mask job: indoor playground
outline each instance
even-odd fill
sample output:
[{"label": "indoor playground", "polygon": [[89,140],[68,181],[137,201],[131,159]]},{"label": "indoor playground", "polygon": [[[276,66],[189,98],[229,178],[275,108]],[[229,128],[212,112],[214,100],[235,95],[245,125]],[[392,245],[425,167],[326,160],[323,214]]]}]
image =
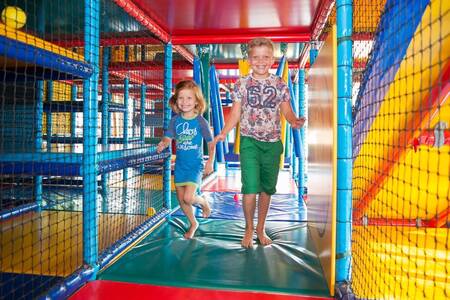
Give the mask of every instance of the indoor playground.
[{"label": "indoor playground", "polygon": [[[0,299],[266,299],[277,300],[312,299],[450,299],[450,1],[446,0],[152,0],[0,0]],[[265,229],[273,244],[263,246],[255,236],[252,248],[241,247],[245,226],[241,188],[240,135],[239,125],[216,145],[214,172],[204,177],[197,191],[210,203],[212,214],[204,219],[201,207],[193,208],[200,225],[192,240],[183,238],[190,225],[178,204],[173,175],[176,152],[174,145],[161,152],[156,151],[173,114],[168,103],[177,82],[190,78],[200,86],[208,106],[204,115],[215,137],[231,115],[236,80],[250,74],[248,41],[260,37],[269,38],[274,44],[275,61],[270,72],[279,76],[288,86],[293,113],[306,118],[305,126],[294,130],[281,116],[281,133],[284,150],[280,160],[277,190],[271,201]],[[203,143],[205,162],[209,155],[208,146]]]}]

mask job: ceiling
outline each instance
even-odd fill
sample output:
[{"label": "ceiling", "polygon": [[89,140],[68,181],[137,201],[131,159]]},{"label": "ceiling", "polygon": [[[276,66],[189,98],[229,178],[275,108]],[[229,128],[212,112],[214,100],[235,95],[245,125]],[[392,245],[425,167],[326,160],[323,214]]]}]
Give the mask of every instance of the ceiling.
[{"label": "ceiling", "polygon": [[280,41],[308,41],[312,25],[318,11],[320,0],[285,0],[281,1],[271,0],[176,0],[169,1],[165,0],[134,0],[133,2],[140,8],[164,30],[170,35],[173,44],[187,44],[238,43],[245,42],[251,38],[257,36],[265,36]]},{"label": "ceiling", "polygon": [[[170,41],[174,50],[173,61],[174,81],[192,77],[192,57],[203,54],[198,52],[198,45],[209,45],[209,57],[218,70],[221,83],[234,82],[238,75],[238,67],[237,60],[245,57],[242,48],[250,39],[257,37],[269,37],[275,44],[275,57],[277,62],[284,54],[293,68],[308,67],[310,47],[320,48],[321,42],[326,36],[332,24],[336,24],[335,0],[112,0],[115,4],[121,7],[139,26],[130,21],[123,25],[125,18],[120,18],[121,21],[112,22],[116,27],[125,29],[120,40],[121,44],[159,44],[159,48],[155,50],[160,57],[164,57],[164,44]],[[353,35],[356,70],[363,70],[371,48],[373,36],[385,4],[385,0],[353,0]],[[118,72],[148,69],[146,64],[116,66]],[[152,72],[141,73],[141,77],[157,78]],[[102,45],[107,45],[108,37],[103,34]],[[114,31],[113,41],[117,44],[117,33]],[[154,63],[161,65],[164,61],[155,59]],[[285,45],[285,53],[280,50]],[[106,11],[115,11],[112,7]],[[135,30],[126,30],[126,28],[135,28]]]},{"label": "ceiling", "polygon": [[[170,38],[173,45],[185,45],[193,55],[197,53],[194,45],[203,44],[212,44],[211,56],[217,64],[230,62],[235,63],[237,59],[242,58],[241,43],[247,43],[251,38],[264,36],[270,38],[275,42],[282,42],[289,43],[286,54],[289,60],[297,60],[302,47],[300,43],[310,41],[313,27],[317,25],[321,10],[331,1],[323,0],[234,0],[134,0],[134,4],[139,8],[159,26]],[[277,44],[275,56],[281,57],[281,53]]]}]

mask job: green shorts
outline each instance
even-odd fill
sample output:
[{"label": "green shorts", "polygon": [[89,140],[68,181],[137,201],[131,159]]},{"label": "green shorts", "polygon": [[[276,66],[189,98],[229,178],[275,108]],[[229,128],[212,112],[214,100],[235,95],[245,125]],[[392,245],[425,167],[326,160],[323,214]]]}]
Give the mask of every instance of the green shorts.
[{"label": "green shorts", "polygon": [[276,193],[276,187],[279,171],[280,161],[280,157],[283,152],[283,145],[281,141],[273,142],[264,142],[245,136],[241,136],[240,145],[240,154],[241,176],[242,187],[241,192],[244,194],[257,194],[264,191],[267,195],[272,195]]}]

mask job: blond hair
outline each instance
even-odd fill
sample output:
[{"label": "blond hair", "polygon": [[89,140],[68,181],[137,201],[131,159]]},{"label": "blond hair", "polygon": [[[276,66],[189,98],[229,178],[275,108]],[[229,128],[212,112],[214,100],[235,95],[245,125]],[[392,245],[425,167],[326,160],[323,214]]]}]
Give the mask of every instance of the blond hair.
[{"label": "blond hair", "polygon": [[206,102],[204,98],[201,90],[197,84],[194,81],[190,80],[185,80],[178,82],[175,87],[175,91],[174,95],[170,98],[169,103],[170,106],[172,110],[178,114],[180,111],[177,105],[177,99],[181,90],[188,89],[194,90],[194,94],[196,98],[197,102],[195,106],[195,110],[197,114],[201,114],[205,111],[206,107]]},{"label": "blond hair", "polygon": [[247,46],[247,50],[250,55],[252,49],[256,47],[266,46],[267,47],[272,50],[273,53],[274,51],[274,45],[272,41],[270,39],[262,37],[263,38],[255,38],[249,41]]}]

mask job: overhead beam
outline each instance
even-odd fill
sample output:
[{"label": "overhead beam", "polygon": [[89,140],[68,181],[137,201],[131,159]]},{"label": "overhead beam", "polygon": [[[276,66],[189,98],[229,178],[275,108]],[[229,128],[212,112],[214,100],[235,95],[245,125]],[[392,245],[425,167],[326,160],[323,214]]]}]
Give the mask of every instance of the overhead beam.
[{"label": "overhead beam", "polygon": [[318,9],[313,21],[311,28],[311,40],[314,41],[318,40],[327,22],[329,16],[332,10],[335,3],[335,1],[333,0],[322,0],[319,5],[319,9]]},{"label": "overhead beam", "polygon": [[[141,9],[135,5],[132,1],[128,0],[113,0],[117,5],[123,8],[125,12],[126,12],[137,21],[152,32],[155,36],[165,44],[171,42],[171,36]],[[193,63],[193,54],[185,48],[181,46],[176,46],[178,47],[173,47],[176,51],[184,57],[190,62]]]},{"label": "overhead beam", "polygon": [[257,30],[258,31],[250,30],[245,30],[245,32],[227,33],[223,33],[219,30],[216,34],[197,34],[193,35],[175,34],[172,37],[172,42],[174,45],[193,44],[227,44],[246,43],[253,38],[262,37],[270,38],[274,42],[306,42],[310,40],[310,33],[296,33],[291,31],[285,32],[268,32]]}]

